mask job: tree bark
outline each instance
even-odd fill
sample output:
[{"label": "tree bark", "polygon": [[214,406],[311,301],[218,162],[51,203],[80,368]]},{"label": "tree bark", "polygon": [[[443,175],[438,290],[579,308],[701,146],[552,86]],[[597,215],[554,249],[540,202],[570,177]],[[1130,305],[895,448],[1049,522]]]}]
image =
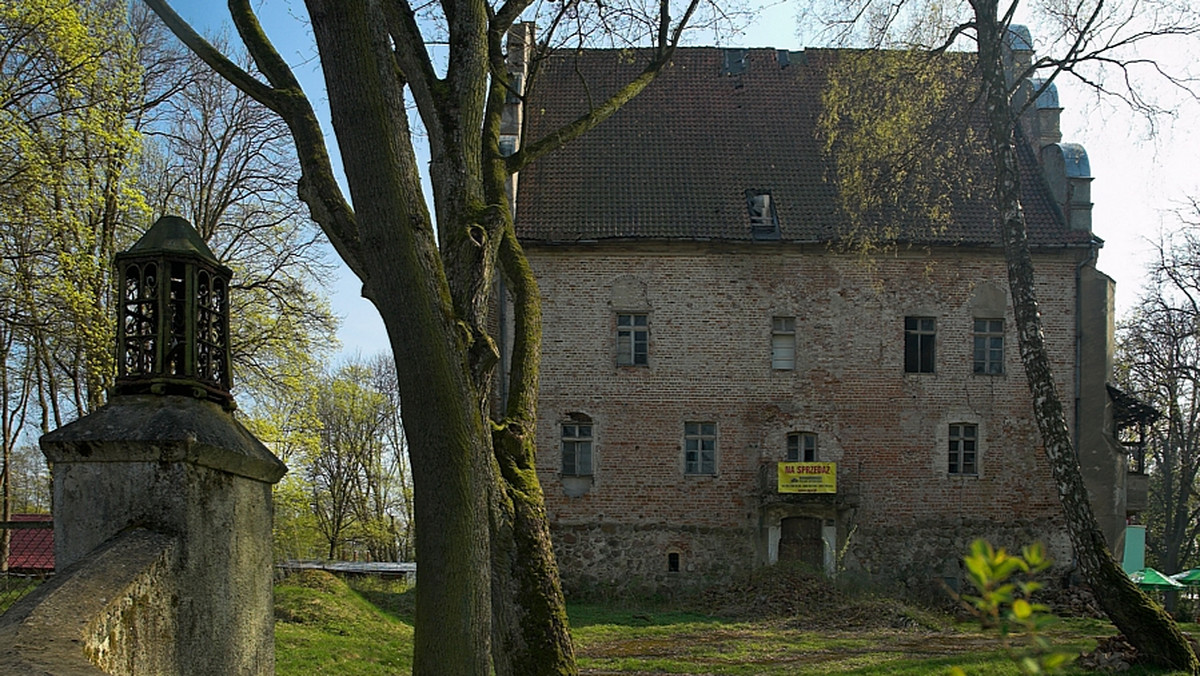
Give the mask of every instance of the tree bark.
[{"label": "tree bark", "polygon": [[310,0],[309,8],[324,70],[334,127],[342,154],[362,246],[359,259],[364,284],[362,293],[377,307],[387,329],[396,364],[413,473],[415,517],[424,536],[417,538],[417,557],[421,570],[416,602],[413,673],[417,675],[470,674],[487,675],[490,671],[490,595],[487,497],[490,484],[490,442],[479,407],[484,395],[476,390],[465,358],[471,336],[463,331],[455,312],[429,214],[424,204],[405,108],[402,84],[396,77],[389,36],[381,16],[370,3]]},{"label": "tree bark", "polygon": [[540,304],[536,281],[510,225],[506,228],[500,251],[501,265],[514,297],[514,325],[513,366],[505,419],[494,427],[493,438],[498,475],[494,506],[492,547],[493,585],[493,662],[498,676],[573,676],[577,670],[543,496],[535,466],[536,405],[541,333]]},{"label": "tree bark", "polygon": [[1185,637],[1164,609],[1141,592],[1114,561],[1092,511],[1044,344],[1044,336],[1034,286],[1034,271],[1020,199],[1020,183],[1014,137],[1016,127],[1001,52],[1004,27],[997,21],[995,0],[973,0],[988,122],[988,141],[994,160],[994,188],[1002,222],[1001,226],[1021,356],[1033,401],[1034,413],[1064,512],[1077,563],[1085,580],[1094,590],[1108,617],[1147,661],[1196,674],[1200,666]]}]

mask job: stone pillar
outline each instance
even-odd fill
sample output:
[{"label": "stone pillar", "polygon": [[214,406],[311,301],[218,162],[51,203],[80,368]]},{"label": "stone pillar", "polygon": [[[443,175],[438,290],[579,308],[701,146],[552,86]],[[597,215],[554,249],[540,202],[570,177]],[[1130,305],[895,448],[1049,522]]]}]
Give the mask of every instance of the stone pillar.
[{"label": "stone pillar", "polygon": [[110,403],[90,415],[41,437],[41,446],[53,469],[53,480],[56,563],[61,569],[85,558],[99,545],[128,529],[139,527],[175,536],[179,544],[174,565],[177,580],[171,605],[177,611],[175,649],[182,675],[272,674],[274,670],[271,486],[285,474],[286,467],[218,402],[186,395],[115,395]]}]

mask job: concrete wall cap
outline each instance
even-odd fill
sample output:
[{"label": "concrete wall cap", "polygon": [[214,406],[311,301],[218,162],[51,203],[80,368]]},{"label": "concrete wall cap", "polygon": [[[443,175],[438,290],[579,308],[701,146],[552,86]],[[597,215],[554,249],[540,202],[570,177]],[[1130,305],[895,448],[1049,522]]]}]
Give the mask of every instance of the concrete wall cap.
[{"label": "concrete wall cap", "polygon": [[183,396],[127,395],[114,397],[112,401],[91,414],[42,436],[39,445],[50,462],[186,462],[268,483],[275,483],[287,472],[286,466],[230,414],[215,403]]}]

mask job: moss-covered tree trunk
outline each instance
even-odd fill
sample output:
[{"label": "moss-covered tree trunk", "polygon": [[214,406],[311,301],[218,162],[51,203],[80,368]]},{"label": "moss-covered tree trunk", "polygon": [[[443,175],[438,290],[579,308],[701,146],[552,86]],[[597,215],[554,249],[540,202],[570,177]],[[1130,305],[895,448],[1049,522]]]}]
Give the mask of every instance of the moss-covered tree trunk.
[{"label": "moss-covered tree trunk", "polygon": [[1034,271],[1020,199],[1020,181],[1014,139],[1015,121],[1002,59],[1003,26],[997,21],[996,0],[972,0],[978,35],[980,71],[984,81],[989,147],[994,159],[994,181],[1022,361],[1024,365],[1033,402],[1035,416],[1060,499],[1080,572],[1093,590],[1109,618],[1146,659],[1166,667],[1196,673],[1200,665],[1179,628],[1165,611],[1137,588],[1113,559],[1092,511],[1046,351],[1034,284]]},{"label": "moss-covered tree trunk", "polygon": [[[681,18],[673,21],[666,0],[646,15],[658,47],[642,72],[610,98],[546,138],[529,142],[514,156],[499,155],[500,118],[511,89],[503,52],[506,32],[532,6],[532,0],[441,0],[440,40],[448,53],[443,77],[433,65],[415,9],[404,0],[306,0],[353,208],[341,192],[315,115],[296,78],[262,32],[248,0],[228,0],[236,28],[266,82],[244,71],[192,31],[162,0],[144,0],[182,41],[223,77],[285,120],[292,134],[302,169],[298,192],[340,256],[363,282],[363,294],[379,309],[394,353],[411,460],[420,575],[415,618],[414,674],[421,676],[509,674],[559,676],[577,673],[542,494],[534,464],[540,319],[537,284],[513,231],[505,185],[509,175],[595,126],[645,87],[667,63],[700,0],[690,0]],[[514,297],[516,326],[508,402],[497,421],[489,418],[498,352],[488,330],[497,270],[502,270]],[[404,93],[414,101],[429,142],[437,231],[423,197]]]}]

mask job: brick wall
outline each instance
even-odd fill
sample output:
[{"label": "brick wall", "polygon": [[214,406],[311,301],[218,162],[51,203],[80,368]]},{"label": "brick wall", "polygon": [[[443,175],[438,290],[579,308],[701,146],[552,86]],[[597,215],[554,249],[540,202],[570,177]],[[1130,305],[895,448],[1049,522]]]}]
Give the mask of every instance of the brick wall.
[{"label": "brick wall", "polygon": [[[836,525],[838,551],[852,531],[844,565],[886,578],[886,560],[916,546],[913,537],[939,544],[919,548],[935,576],[959,559],[972,531],[994,530],[1042,537],[1061,561],[1070,559],[1058,518],[1059,507],[1042,453],[1017,352],[1003,259],[998,252],[960,249],[881,256],[871,263],[816,247],[776,244],[758,246],[680,243],[619,243],[529,248],[543,294],[544,329],[538,462],[565,583],[619,583],[636,571],[640,579],[704,579],[766,562],[781,515],[809,515]],[[1073,400],[1075,253],[1038,256],[1039,290],[1050,355],[1065,403]],[[764,474],[785,456],[786,434],[800,431],[817,433],[819,460],[837,462],[839,494],[835,501],[794,498],[780,510],[764,508]],[[593,419],[595,471],[591,478],[560,477],[559,423],[580,412]],[[1005,319],[1004,375],[972,374],[973,318],[1001,316]],[[936,373],[904,374],[904,316],[936,317]],[[649,314],[649,365],[616,366],[616,316],[620,311]],[[688,476],[684,470],[684,422],[717,423],[716,472],[710,476]],[[949,424],[974,423],[979,431],[978,476],[955,476],[946,471]],[[772,316],[795,316],[797,350],[795,370],[771,370]],[[663,578],[671,551],[679,555],[680,573]],[[930,537],[951,528],[953,539]]]}]

